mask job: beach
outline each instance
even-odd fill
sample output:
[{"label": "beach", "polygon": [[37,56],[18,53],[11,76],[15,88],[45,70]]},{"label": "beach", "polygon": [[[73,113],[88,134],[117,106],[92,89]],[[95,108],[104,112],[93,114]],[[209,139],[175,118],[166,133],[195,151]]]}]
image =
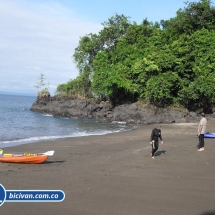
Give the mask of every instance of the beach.
[{"label": "beach", "polygon": [[[21,152],[37,153],[54,150],[55,154],[42,164],[20,164],[0,163],[0,183],[8,190],[63,190],[66,198],[61,202],[38,202],[34,203],[24,202],[5,202],[0,208],[1,215],[26,214],[43,214],[100,215],[153,215],[157,214],[172,215],[210,215],[215,214],[215,173],[214,169],[215,163],[215,139],[205,139],[205,151],[197,152],[198,139],[196,136],[198,123],[185,123],[183,124],[163,124],[161,128],[164,144],[160,145],[155,159],[151,159],[151,147],[149,143],[151,131],[156,125],[144,125],[130,131],[101,135],[77,137],[20,145],[20,146],[4,148],[4,153]],[[207,127],[207,132],[215,132],[215,120],[209,120]]]}]

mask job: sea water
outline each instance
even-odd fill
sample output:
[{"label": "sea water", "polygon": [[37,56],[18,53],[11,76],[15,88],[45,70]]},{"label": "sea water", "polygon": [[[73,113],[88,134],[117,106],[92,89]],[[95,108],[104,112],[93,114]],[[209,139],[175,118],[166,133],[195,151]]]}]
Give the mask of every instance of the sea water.
[{"label": "sea water", "polygon": [[4,95],[0,93],[0,148],[8,147],[16,145],[24,144],[46,140],[51,140],[55,139],[72,137],[94,135],[101,135],[109,133],[124,131],[133,129],[135,126],[128,125],[124,122],[119,122],[105,123],[101,121],[97,120],[90,119],[66,118],[56,118],[51,115],[30,111],[31,104],[36,101],[36,97],[32,96]]}]

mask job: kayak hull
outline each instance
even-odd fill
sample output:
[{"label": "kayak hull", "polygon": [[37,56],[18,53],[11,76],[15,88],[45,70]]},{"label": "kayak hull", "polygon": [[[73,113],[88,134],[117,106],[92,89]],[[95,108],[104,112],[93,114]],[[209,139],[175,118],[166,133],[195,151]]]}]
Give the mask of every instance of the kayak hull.
[{"label": "kayak hull", "polygon": [[9,156],[11,157],[5,156],[0,156],[0,162],[11,163],[17,163],[34,164],[39,164],[44,162],[48,159],[48,155],[37,155],[35,156]]},{"label": "kayak hull", "polygon": [[204,138],[215,138],[215,133],[205,133],[204,136]]}]

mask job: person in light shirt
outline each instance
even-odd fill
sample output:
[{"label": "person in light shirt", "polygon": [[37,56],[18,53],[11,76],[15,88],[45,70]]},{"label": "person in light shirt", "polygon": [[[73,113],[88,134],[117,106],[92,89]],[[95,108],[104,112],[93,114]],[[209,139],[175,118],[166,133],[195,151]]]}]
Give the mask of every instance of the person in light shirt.
[{"label": "person in light shirt", "polygon": [[205,117],[205,113],[202,113],[201,115],[201,119],[199,123],[198,129],[199,145],[199,149],[196,151],[204,151],[204,135],[206,131],[207,119]]}]

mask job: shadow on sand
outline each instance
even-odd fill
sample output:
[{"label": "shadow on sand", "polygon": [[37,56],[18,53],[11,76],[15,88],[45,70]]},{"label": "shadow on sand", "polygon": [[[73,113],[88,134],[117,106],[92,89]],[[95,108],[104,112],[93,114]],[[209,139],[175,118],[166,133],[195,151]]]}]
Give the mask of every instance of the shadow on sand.
[{"label": "shadow on sand", "polygon": [[157,156],[161,156],[159,155],[164,154],[166,153],[166,150],[161,150],[163,151],[158,151],[154,154]]},{"label": "shadow on sand", "polygon": [[57,163],[64,163],[66,161],[46,161],[42,164],[46,164]]},{"label": "shadow on sand", "polygon": [[215,209],[214,211],[210,211],[201,213],[200,215],[215,215]]}]

